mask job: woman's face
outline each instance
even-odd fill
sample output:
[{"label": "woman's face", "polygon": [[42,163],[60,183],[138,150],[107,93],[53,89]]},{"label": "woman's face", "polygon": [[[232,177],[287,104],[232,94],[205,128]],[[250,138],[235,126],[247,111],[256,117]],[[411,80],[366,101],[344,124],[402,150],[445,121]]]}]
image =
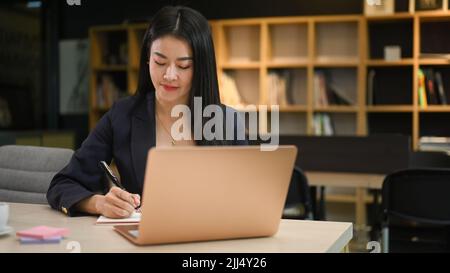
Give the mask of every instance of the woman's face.
[{"label": "woman's face", "polygon": [[184,40],[170,35],[166,35],[153,41],[150,51],[149,68],[151,80],[156,92],[156,98],[160,103],[173,105],[180,104],[187,104],[191,88],[193,73],[193,64],[192,51],[188,43]]}]

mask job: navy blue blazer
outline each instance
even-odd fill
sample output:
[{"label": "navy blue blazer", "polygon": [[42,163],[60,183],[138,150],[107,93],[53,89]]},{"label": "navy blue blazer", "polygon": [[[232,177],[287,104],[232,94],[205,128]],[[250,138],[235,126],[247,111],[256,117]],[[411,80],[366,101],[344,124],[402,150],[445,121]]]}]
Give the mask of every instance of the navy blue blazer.
[{"label": "navy blue blazer", "polygon": [[[78,150],[74,154],[67,166],[54,176],[47,192],[47,201],[53,209],[59,210],[70,216],[83,215],[74,208],[78,202],[97,193],[102,194],[108,191],[103,172],[99,167],[98,163],[103,160],[109,164],[113,158],[118,169],[123,186],[131,193],[142,194],[144,177],[148,150],[156,145],[155,118],[155,97],[154,92],[150,92],[145,99],[140,99],[134,95],[117,101],[113,106],[100,120]],[[247,141],[232,140],[228,145],[246,145]],[[238,127],[235,122],[235,133]]]}]

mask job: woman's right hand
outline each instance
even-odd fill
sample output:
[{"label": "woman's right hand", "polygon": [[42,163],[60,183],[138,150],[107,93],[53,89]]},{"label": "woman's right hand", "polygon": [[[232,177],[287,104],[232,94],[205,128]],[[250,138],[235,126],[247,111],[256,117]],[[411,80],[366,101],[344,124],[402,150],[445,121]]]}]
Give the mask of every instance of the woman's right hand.
[{"label": "woman's right hand", "polygon": [[112,187],[108,193],[104,196],[97,196],[99,197],[96,202],[96,208],[99,213],[106,217],[111,218],[126,218],[131,216],[131,215],[140,204],[140,196],[137,194],[132,194],[117,187]]}]

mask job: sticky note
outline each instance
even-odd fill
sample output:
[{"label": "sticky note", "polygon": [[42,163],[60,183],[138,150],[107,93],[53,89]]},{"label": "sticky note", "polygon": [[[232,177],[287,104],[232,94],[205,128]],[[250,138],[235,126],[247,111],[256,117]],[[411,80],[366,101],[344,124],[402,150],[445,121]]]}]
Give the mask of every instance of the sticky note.
[{"label": "sticky note", "polygon": [[66,228],[57,228],[45,226],[37,226],[30,229],[19,231],[15,234],[18,236],[21,237],[26,237],[38,239],[44,239],[59,236],[63,237],[68,235],[70,231]]},{"label": "sticky note", "polygon": [[44,239],[39,239],[27,237],[20,237],[19,239],[21,244],[55,244],[60,243],[60,242],[62,238],[61,236],[57,236],[55,237],[51,237]]}]

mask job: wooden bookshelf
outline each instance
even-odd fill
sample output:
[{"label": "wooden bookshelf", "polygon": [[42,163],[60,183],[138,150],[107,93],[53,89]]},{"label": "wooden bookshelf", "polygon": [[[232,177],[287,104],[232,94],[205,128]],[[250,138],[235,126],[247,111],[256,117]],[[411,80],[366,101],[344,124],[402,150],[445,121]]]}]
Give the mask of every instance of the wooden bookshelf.
[{"label": "wooden bookshelf", "polygon": [[[337,119],[336,134],[362,135],[387,132],[408,134],[412,136],[413,148],[417,150],[419,138],[425,132],[432,132],[433,126],[425,122],[432,122],[436,115],[442,115],[443,121],[450,120],[450,105],[430,105],[421,108],[417,97],[418,69],[430,68],[440,72],[444,78],[444,88],[450,101],[450,59],[444,58],[420,57],[424,49],[432,52],[433,48],[428,44],[430,29],[444,35],[450,20],[450,11],[444,10],[429,12],[401,12],[384,16],[345,15],[327,16],[298,16],[216,20],[210,21],[216,53],[218,76],[221,92],[225,92],[222,85],[225,73],[234,79],[243,104],[270,105],[273,87],[268,86],[271,74],[290,75],[290,100],[288,104],[280,104],[280,133],[314,135],[314,115],[327,114]],[[125,79],[125,94],[134,94],[137,84],[141,44],[147,24],[126,24],[113,26],[98,26],[90,28],[89,35],[91,44],[90,125],[91,130],[100,118],[110,107],[98,105],[97,91],[100,75],[108,74]],[[333,75],[352,102],[350,105],[316,105],[314,80],[318,71]],[[400,44],[402,51],[401,60],[387,61],[383,58],[384,45]],[[368,105],[368,76],[372,69],[375,78],[379,77],[379,90],[372,90],[379,99]],[[105,52],[117,51],[123,55],[125,49],[124,63],[116,56],[105,57]],[[116,40],[122,40],[122,48],[107,48],[113,44],[117,44]],[[444,46],[445,52],[435,52],[450,54],[450,48]],[[238,111],[244,111],[244,107],[234,105]],[[382,125],[385,119],[388,125]]]},{"label": "wooden bookshelf", "polygon": [[[219,78],[220,79],[224,72],[228,74],[230,70],[237,71],[247,69],[259,69],[259,77],[255,73],[251,76],[255,81],[253,86],[248,85],[248,89],[243,90],[243,97],[249,97],[249,92],[253,93],[251,99],[262,104],[270,104],[272,89],[266,84],[272,73],[287,71],[293,75],[294,87],[288,91],[293,93],[294,99],[287,105],[280,105],[280,123],[287,121],[291,124],[280,124],[281,129],[290,126],[296,126],[295,117],[306,125],[300,130],[306,134],[312,134],[312,120],[315,112],[338,113],[350,113],[354,115],[359,115],[357,106],[359,93],[357,79],[359,74],[357,70],[360,65],[362,56],[359,44],[360,40],[358,35],[362,22],[361,16],[326,16],[271,18],[226,20],[213,21],[214,29]],[[353,99],[356,105],[339,107],[334,105],[313,108],[314,87],[312,81],[316,69],[331,70],[332,69],[354,69]],[[249,56],[229,57],[236,56],[236,48],[242,48],[241,52],[252,52]],[[253,46],[248,44],[248,37],[252,37]],[[290,118],[282,119],[287,114]],[[351,134],[359,130],[352,130]],[[249,103],[248,98],[244,103]],[[287,129],[286,133],[292,132]],[[332,37],[333,41],[329,42]]]},{"label": "wooden bookshelf", "polygon": [[[91,27],[89,31],[89,36],[91,49],[90,54],[90,87],[89,126],[92,130],[100,118],[107,112],[118,97],[129,95],[134,93],[137,87],[137,79],[141,46],[142,41],[147,25],[145,24],[124,24],[122,25],[100,26]],[[100,103],[100,96],[109,95],[107,90],[101,94],[99,88],[103,87],[101,78],[106,75],[118,88],[119,96],[112,96],[107,103]]]}]

